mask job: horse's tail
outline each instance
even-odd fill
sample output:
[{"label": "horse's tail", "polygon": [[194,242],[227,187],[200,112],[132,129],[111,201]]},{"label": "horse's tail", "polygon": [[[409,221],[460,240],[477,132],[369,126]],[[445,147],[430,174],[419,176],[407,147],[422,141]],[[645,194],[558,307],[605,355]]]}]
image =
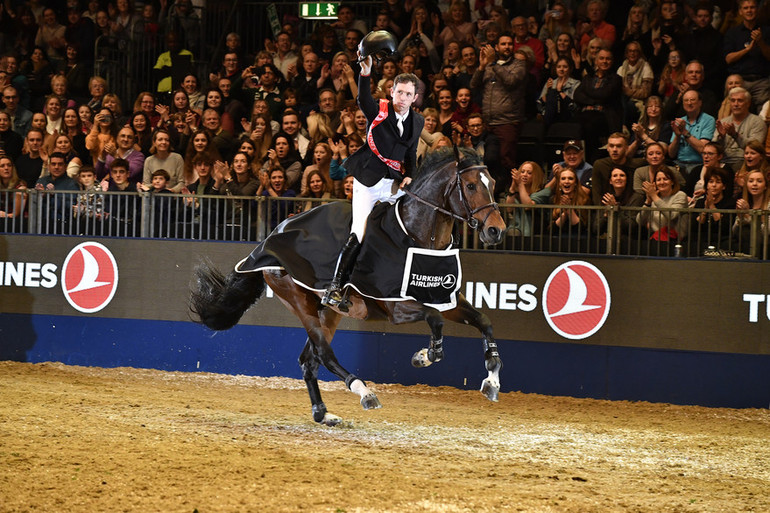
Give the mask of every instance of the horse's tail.
[{"label": "horse's tail", "polygon": [[238,273],[233,270],[226,276],[216,269],[204,262],[197,267],[195,272],[197,287],[191,291],[190,308],[195,320],[214,330],[226,330],[232,328],[240,320],[242,316],[259,298],[265,290],[265,282],[262,272]]}]

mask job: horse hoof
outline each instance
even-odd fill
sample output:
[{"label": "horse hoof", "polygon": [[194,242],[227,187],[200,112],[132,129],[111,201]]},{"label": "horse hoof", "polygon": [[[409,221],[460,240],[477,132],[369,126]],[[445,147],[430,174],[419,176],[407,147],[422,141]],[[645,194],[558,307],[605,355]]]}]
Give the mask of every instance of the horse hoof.
[{"label": "horse hoof", "polygon": [[320,423],[327,426],[334,427],[342,422],[342,418],[338,416],[332,414],[326,413]]},{"label": "horse hoof", "polygon": [[482,383],[481,389],[481,393],[488,399],[493,402],[498,402],[498,397],[500,388],[499,384],[492,384],[488,379],[484,379]]},{"label": "horse hoof", "polygon": [[428,366],[432,364],[428,356],[428,348],[424,348],[414,354],[411,361],[413,367],[418,368],[423,368]]},{"label": "horse hoof", "polygon": [[382,406],[375,394],[371,393],[364,396],[360,401],[362,406],[364,410],[378,409],[382,407]]}]

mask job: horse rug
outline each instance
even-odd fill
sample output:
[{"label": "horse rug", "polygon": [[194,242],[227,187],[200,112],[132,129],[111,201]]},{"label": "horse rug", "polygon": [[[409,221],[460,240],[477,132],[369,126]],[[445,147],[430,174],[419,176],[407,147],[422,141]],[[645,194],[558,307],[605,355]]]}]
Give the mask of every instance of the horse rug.
[{"label": "horse rug", "polygon": [[[374,299],[388,301],[414,300],[442,311],[456,307],[456,294],[461,285],[462,273],[458,249],[449,247],[441,250],[419,248],[407,233],[395,204],[384,202],[376,205],[369,217],[366,231],[358,258],[346,287],[351,287],[364,296]],[[300,286],[316,292],[323,292],[332,280],[340,250],[349,236],[352,216],[351,204],[344,202],[331,202],[317,207],[283,221],[251,254],[236,265],[235,270],[242,273],[269,270],[285,270]]]}]

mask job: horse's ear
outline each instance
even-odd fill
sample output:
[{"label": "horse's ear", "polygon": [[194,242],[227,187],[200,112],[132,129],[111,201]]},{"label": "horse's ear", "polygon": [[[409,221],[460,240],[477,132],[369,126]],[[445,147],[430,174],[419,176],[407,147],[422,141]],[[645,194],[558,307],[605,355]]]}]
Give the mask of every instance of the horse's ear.
[{"label": "horse's ear", "polygon": [[460,151],[458,146],[456,142],[454,140],[453,143],[453,148],[455,157],[455,161],[459,167],[460,161]]}]

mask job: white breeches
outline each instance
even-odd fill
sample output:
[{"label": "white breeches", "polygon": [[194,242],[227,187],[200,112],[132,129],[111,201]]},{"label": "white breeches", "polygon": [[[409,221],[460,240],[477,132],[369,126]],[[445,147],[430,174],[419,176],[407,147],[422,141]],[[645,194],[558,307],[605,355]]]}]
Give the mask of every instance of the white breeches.
[{"label": "white breeches", "polygon": [[377,183],[370,187],[364,185],[354,178],[353,188],[352,209],[352,220],[351,233],[356,234],[360,243],[362,241],[365,231],[367,219],[375,204],[379,201],[387,201],[394,204],[395,200],[404,194],[403,190],[399,188],[393,179],[383,178]]}]

